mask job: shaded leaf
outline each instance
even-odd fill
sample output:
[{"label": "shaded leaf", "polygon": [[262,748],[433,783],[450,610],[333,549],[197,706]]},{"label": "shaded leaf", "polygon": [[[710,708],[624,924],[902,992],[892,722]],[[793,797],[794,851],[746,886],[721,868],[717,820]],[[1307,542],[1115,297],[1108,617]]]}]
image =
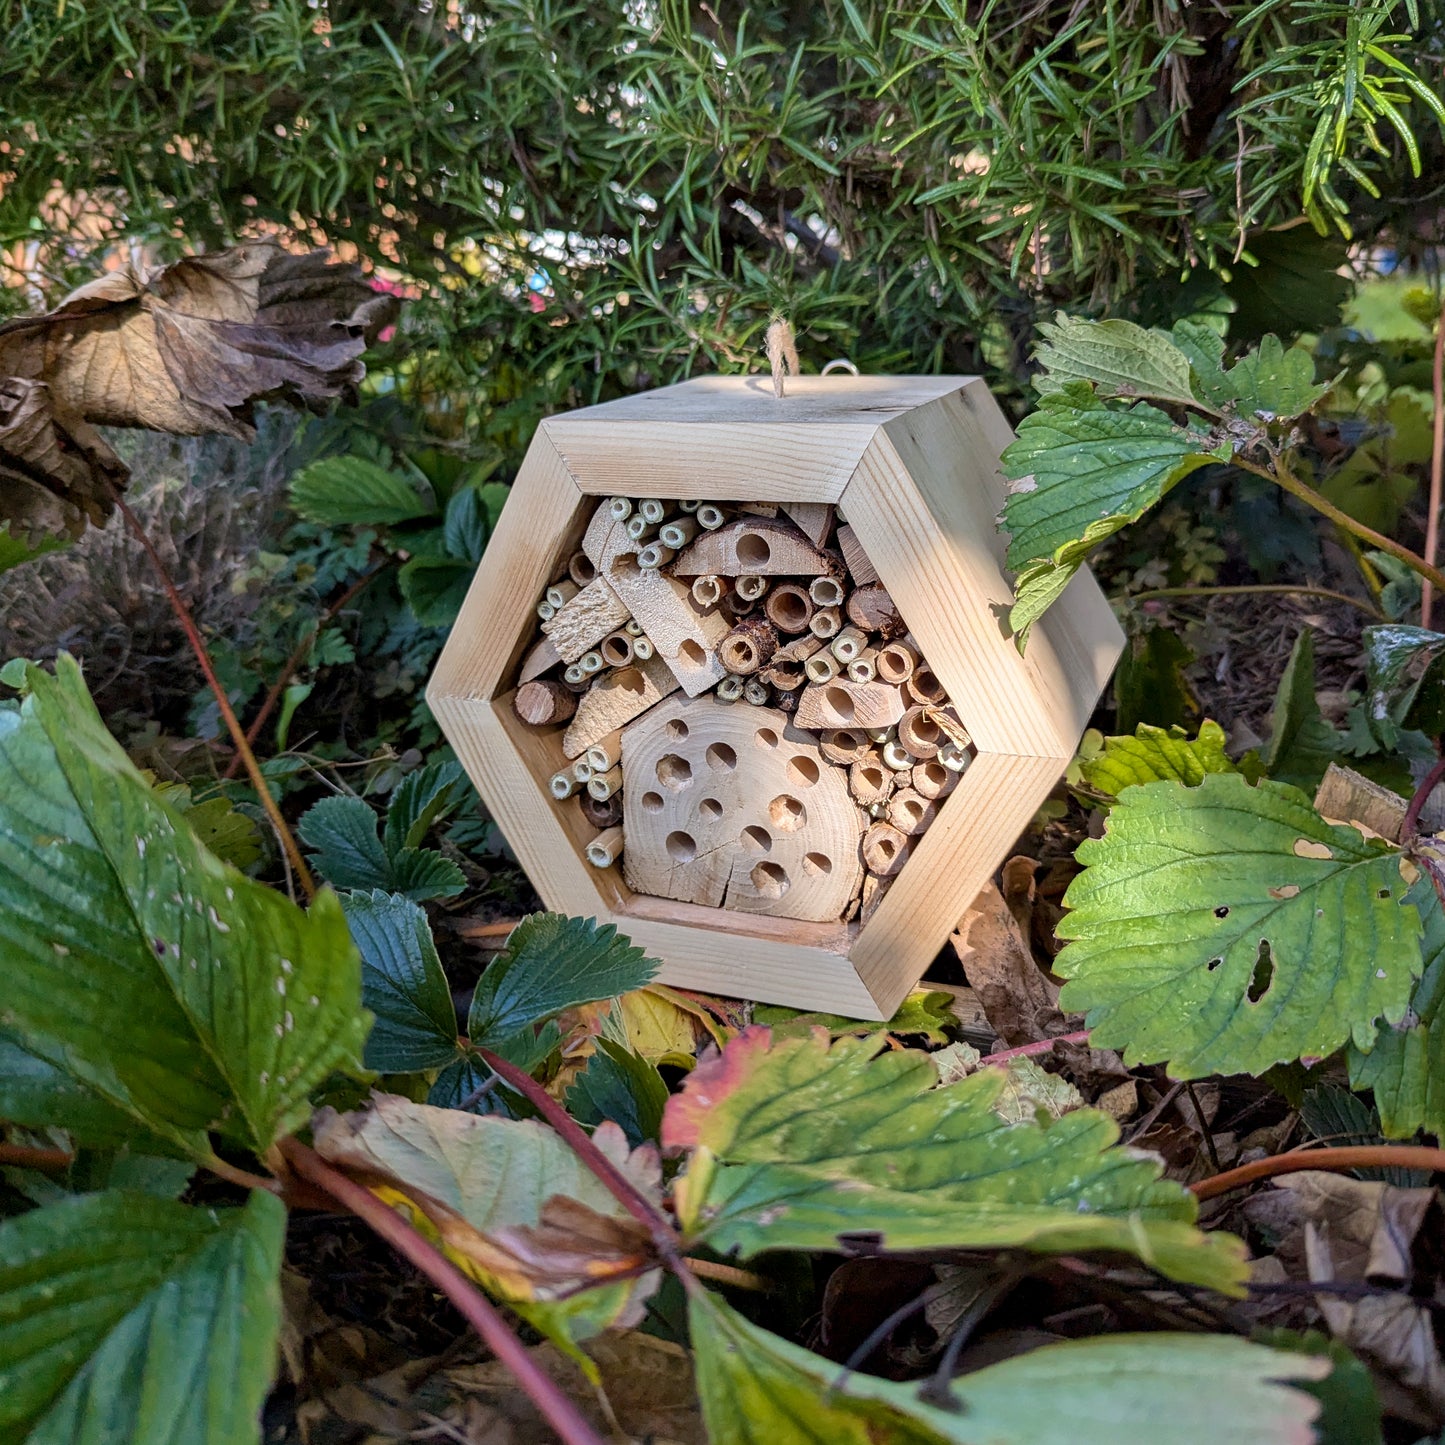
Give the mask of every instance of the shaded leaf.
[{"label": "shaded leaf", "polygon": [[1349,1349],[1318,1330],[1301,1333],[1285,1329],[1263,1329],[1253,1332],[1253,1341],[1273,1349],[1322,1357],[1332,1365],[1329,1375],[1317,1381],[1304,1381],[1297,1386],[1320,1402],[1321,1414],[1315,1425],[1315,1445],[1380,1445],[1382,1438],[1380,1401],[1370,1372]]},{"label": "shaded leaf", "polygon": [[[362,1174],[378,1197],[404,1209],[427,1228],[462,1269],[559,1344],[569,1347],[606,1327],[636,1323],[659,1280],[652,1270],[638,1278],[623,1278],[651,1261],[649,1237],[563,1140],[544,1124],[441,1109],[389,1095],[375,1095],[368,1111],[343,1116],[324,1108],[314,1117],[315,1147],[329,1161]],[[594,1133],[594,1142],[648,1197],[658,1198],[660,1171],[655,1150],[629,1151],[621,1130],[605,1124]]]},{"label": "shaded leaf", "polygon": [[449,986],[438,957],[425,914],[418,905],[402,896],[378,892],[349,894],[343,901],[348,926],[362,958],[362,1000],[376,1017],[363,1055],[367,1067],[385,1072],[414,1072],[438,1067],[455,1059],[458,1052],[458,1026]]},{"label": "shaded leaf", "polygon": [[693,1151],[674,1198],[682,1228],[712,1247],[749,1256],[764,1250],[1025,1248],[1045,1252],[1103,1249],[1133,1253],[1170,1277],[1238,1293],[1244,1272],[1243,1246],[1231,1237],[1197,1231],[1192,1196],[1159,1176],[1159,1160],[1117,1147],[1118,1126],[1099,1111],[1080,1109],[1048,1125],[1005,1123],[993,1110],[1006,1084],[1002,1070],[990,1068],[943,1086],[929,1056],[909,1049],[877,1054],[879,1041],[844,1039],[831,1044],[822,1030],[805,1039],[775,1041],[764,1027],[752,1026],[695,1069],[666,1107],[663,1146]]},{"label": "shaded leaf", "polygon": [[435,898],[452,897],[465,890],[466,880],[460,866],[433,849],[408,847],[390,859],[389,880],[390,889],[416,901]]},{"label": "shaded leaf", "polygon": [[140,1132],[134,1118],[53,1064],[24,1048],[17,1040],[0,1029],[0,1117],[9,1123],[35,1130],[51,1127],[65,1129],[81,1144],[104,1147],[133,1138]]},{"label": "shaded leaf", "polygon": [[820,1026],[833,1037],[848,1035],[863,1036],[887,1033],[910,1037],[919,1036],[932,1043],[943,1044],[957,1021],[952,1010],[954,999],[950,993],[922,987],[908,994],[891,1019],[883,1021],[851,1019],[840,1015],[799,1011],[778,1006],[756,1005],[752,1014],[753,1021],[770,1027],[777,1037],[801,1036]]},{"label": "shaded leaf", "polygon": [[382,842],[377,814],[363,799],[341,794],[321,801],[309,808],[299,821],[297,833],[312,852],[311,858],[321,876],[338,889],[399,893],[415,901],[458,894],[465,887],[465,878],[458,866],[431,849],[403,848],[391,854]]},{"label": "shaded leaf", "polygon": [[480,561],[489,534],[489,522],[486,504],[476,488],[465,485],[453,495],[446,508],[444,527],[444,545],[449,556],[474,568]]},{"label": "shaded leaf", "polygon": [[1401,1018],[1418,972],[1419,916],[1406,900],[1398,851],[1320,818],[1301,791],[1272,781],[1251,786],[1239,774],[1210,774],[1195,789],[1164,781],[1127,790],[1110,813],[1104,838],[1086,840],[1076,853],[1085,870],[1070,885],[1057,935],[1073,941],[1055,958],[1054,971],[1069,980],[1060,999],[1066,1009],[1087,1010],[1093,1046],[1125,1048],[1130,1062],[1168,1061],[1175,1078],[1195,1078],[1214,1073],[1262,1073],[1275,1063],[1329,1054],[1352,1038],[1363,1047],[1373,1041],[1376,1018]]},{"label": "shaded leaf", "polygon": [[1189,361],[1167,334],[1118,319],[1094,321],[1058,313],[1053,321],[1039,324],[1042,339],[1035,358],[1044,374],[1035,380],[1035,389],[1041,396],[1057,392],[1070,382],[1092,383],[1101,394],[1122,397],[1144,397],[1187,405],[1196,402],[1191,386]]},{"label": "shaded leaf", "polygon": [[609,1120],[619,1126],[633,1147],[658,1138],[669,1091],[656,1067],[636,1052],[603,1037],[596,1042],[596,1050],[567,1093],[566,1108],[580,1122],[592,1126]]},{"label": "shaded leaf", "polygon": [[1353,283],[1339,272],[1348,260],[1348,245],[1336,235],[1321,236],[1310,226],[1297,226],[1283,231],[1266,231],[1250,237],[1243,264],[1234,266],[1224,289],[1236,306],[1229,320],[1230,337],[1249,341],[1271,332],[1288,335],[1321,331],[1338,324],[1341,310],[1353,293]]},{"label": "shaded leaf", "polygon": [[1265,771],[1271,778],[1309,790],[1317,785],[1332,761],[1342,754],[1341,738],[1321,715],[1315,691],[1313,630],[1306,627],[1297,636],[1287,665],[1278,685],[1272,712],[1272,733],[1262,759]]},{"label": "shaded leaf", "polygon": [[464,772],[459,762],[451,760],[433,763],[407,775],[397,787],[391,797],[383,837],[386,852],[393,855],[407,848],[417,848],[422,844],[429,830],[460,802],[467,786]]},{"label": "shaded leaf", "polygon": [[460,610],[475,571],[474,564],[447,557],[413,556],[398,572],[398,586],[420,625],[439,627],[450,626]]},{"label": "shaded leaf", "polygon": [[474,992],[468,1023],[470,1039],[488,1047],[576,1005],[629,992],[649,982],[659,965],[610,925],[598,926],[595,920],[572,918],[556,913],[536,913],[523,918],[509,936],[505,947],[487,967]]},{"label": "shaded leaf", "polygon": [[1315,383],[1313,358],[1307,350],[1294,346],[1286,349],[1275,334],[1267,334],[1258,347],[1242,356],[1226,374],[1240,411],[1267,421],[1290,419],[1305,413],[1330,390],[1331,382]]},{"label": "shaded leaf", "polygon": [[[461,1109],[482,1114],[497,1112],[510,1116],[533,1117],[532,1107],[510,1091],[475,1053],[467,1051],[441,1070],[428,1094],[426,1102],[437,1107]],[[491,1046],[493,1051],[528,1074],[534,1074],[542,1068],[561,1044],[561,1030],[556,1022],[548,1022],[534,1032],[526,1028]]]},{"label": "shaded leaf", "polygon": [[1385,747],[1396,747],[1401,729],[1421,731],[1434,738],[1445,731],[1445,635],[1414,626],[1391,624],[1365,628],[1361,636],[1365,648],[1367,688],[1366,715],[1372,732]]},{"label": "shaded leaf", "polygon": [[325,526],[368,525],[392,525],[435,515],[437,509],[433,499],[422,494],[412,480],[361,456],[341,456],[320,459],[303,468],[291,481],[289,489],[291,505],[302,517]]},{"label": "shaded leaf", "polygon": [[1153,627],[1130,637],[1118,665],[1115,678],[1116,723],[1125,735],[1145,723],[1166,727],[1179,726],[1196,710],[1183,670],[1195,661],[1195,653],[1176,632],[1164,627]]},{"label": "shaded leaf", "polygon": [[1083,1096],[1069,1080],[1060,1075],[1050,1074],[1030,1057],[1018,1057],[1007,1061],[1003,1070],[1005,1077],[1004,1084],[992,1105],[994,1112],[1006,1123],[1013,1124],[1060,1118],[1067,1113],[1084,1106]]},{"label": "shaded leaf", "polygon": [[1228,1336],[1159,1333],[1109,1336],[1050,1345],[976,1371],[953,1382],[955,1409],[923,1397],[923,1387],[849,1372],[754,1325],[715,1294],[697,1293],[688,1305],[698,1387],[710,1439],[734,1445],[892,1445],[978,1445],[1117,1445],[1121,1441],[1160,1439],[1161,1421],[1167,1421],[1168,1445],[1216,1445],[1225,1439],[1260,1445],[1302,1445],[1320,1405],[1288,1382],[1317,1380],[1329,1372],[1329,1362],[1318,1357],[1274,1351]]},{"label": "shaded leaf", "polygon": [[1168,779],[1192,786],[1199,784],[1207,774],[1240,771],[1226,753],[1226,734],[1217,723],[1207,720],[1201,723],[1197,737],[1189,739],[1180,728],[1163,729],[1141,722],[1133,736],[1106,737],[1101,754],[1080,764],[1080,774],[1092,789],[1114,799],[1128,787]]},{"label": "shaded leaf", "polygon": [[259,860],[263,852],[262,834],[259,826],[253,818],[235,808],[227,797],[214,797],[200,803],[192,803],[189,788],[180,789],[180,796],[168,795],[169,800],[184,813],[187,824],[204,848],[222,861],[243,870]]},{"label": "shaded leaf", "polygon": [[259,1151],[307,1116],[309,1090],[336,1068],[356,1067],[368,1020],[360,1007],[360,973],[339,903],[325,892],[308,912],[208,855],[187,828],[183,817],[155,793],[103,727],[73,658],[60,656],[55,676],[28,667],[29,694],[21,710],[0,716],[0,944],[5,952],[5,1024],[26,1049],[49,1061],[157,1133],[192,1151],[206,1151],[205,1131],[220,1128]]},{"label": "shaded leaf", "polygon": [[280,1326],[279,1273],[286,1215],[279,1199],[257,1190],[242,1209],[211,1210],[179,1205],[143,1192],[113,1192],[73,1197],[0,1225],[0,1439],[34,1445],[70,1445],[85,1440],[112,1445],[257,1445],[259,1413],[271,1380]]}]

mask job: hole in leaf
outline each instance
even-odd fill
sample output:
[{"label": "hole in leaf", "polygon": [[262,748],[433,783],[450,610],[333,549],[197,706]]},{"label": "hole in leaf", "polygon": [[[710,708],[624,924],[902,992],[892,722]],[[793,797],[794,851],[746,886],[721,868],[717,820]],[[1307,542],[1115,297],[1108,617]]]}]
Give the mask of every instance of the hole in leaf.
[{"label": "hole in leaf", "polygon": [[1222,905],[1214,909],[1214,916],[1219,919],[1223,919],[1229,916],[1230,910],[1228,906]]},{"label": "hole in leaf", "polygon": [[1255,1003],[1261,1000],[1270,987],[1274,970],[1271,957],[1269,943],[1265,940],[1260,940],[1256,962],[1247,991],[1248,1002]]},{"label": "hole in leaf", "polygon": [[1392,897],[1392,891],[1388,888],[1381,888],[1377,893],[1377,898],[1381,900],[1386,900]]},{"label": "hole in leaf", "polygon": [[1215,957],[1208,962],[1207,966],[1207,970],[1212,972],[1218,968],[1224,961],[1222,957]]}]

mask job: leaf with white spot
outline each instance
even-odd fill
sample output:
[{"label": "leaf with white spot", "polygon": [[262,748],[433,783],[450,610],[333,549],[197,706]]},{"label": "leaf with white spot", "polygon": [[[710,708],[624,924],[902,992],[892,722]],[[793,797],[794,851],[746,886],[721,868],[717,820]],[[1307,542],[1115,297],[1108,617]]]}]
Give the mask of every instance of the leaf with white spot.
[{"label": "leaf with white spot", "polygon": [[56,1067],[136,1121],[195,1155],[207,1152],[206,1131],[218,1128],[258,1152],[307,1117],[309,1091],[335,1069],[357,1069],[368,1020],[361,1008],[359,962],[336,896],[323,892],[308,912],[214,858],[201,846],[179,813],[156,794],[105,730],[73,658],[60,656],[54,677],[31,665],[25,675],[30,691],[19,712],[0,712],[0,950],[5,960],[0,1022],[24,1049]]},{"label": "leaf with white spot", "polygon": [[1261,1074],[1276,1063],[1330,1054],[1350,1040],[1369,1049],[1377,1020],[1400,1021],[1420,969],[1420,915],[1407,899],[1398,850],[1322,819],[1299,789],[1275,782],[1250,785],[1242,775],[1214,773],[1192,788],[1168,780],[1126,790],[1109,815],[1104,837],[1085,841],[1076,853],[1085,870],[1070,884],[1058,936],[1072,940],[1052,965],[1067,980],[1060,1006],[1086,1012],[1094,1046],[1122,1048],[1132,1063],[1168,1062],[1177,1078],[1240,1073]]}]

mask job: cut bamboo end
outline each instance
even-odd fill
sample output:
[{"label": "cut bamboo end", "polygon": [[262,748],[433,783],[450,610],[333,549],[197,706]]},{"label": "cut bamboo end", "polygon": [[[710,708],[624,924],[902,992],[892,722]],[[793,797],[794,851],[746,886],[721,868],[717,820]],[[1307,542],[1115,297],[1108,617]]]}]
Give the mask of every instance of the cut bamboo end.
[{"label": "cut bamboo end", "polygon": [[831,575],[815,577],[809,584],[809,596],[816,606],[823,608],[837,608],[844,602],[845,590],[841,579]]},{"label": "cut bamboo end", "polygon": [[549,586],[545,594],[546,600],[552,607],[554,611],[559,610],[568,602],[580,592],[580,586],[569,578]]},{"label": "cut bamboo end", "polygon": [[922,797],[911,788],[896,790],[889,802],[888,822],[902,833],[912,837],[924,832],[936,816],[937,808],[935,803]]},{"label": "cut bamboo end", "polygon": [[599,646],[598,651],[603,661],[607,666],[614,667],[627,666],[634,658],[634,639],[624,630],[620,630],[606,637]]},{"label": "cut bamboo end", "polygon": [[722,509],[713,503],[702,503],[697,508],[696,515],[698,522],[704,530],[712,531],[722,527],[726,519]]},{"label": "cut bamboo end", "polygon": [[623,788],[623,773],[620,766],[616,766],[601,774],[594,772],[587,785],[587,790],[590,796],[602,800],[608,799]]},{"label": "cut bamboo end", "polygon": [[633,504],[630,498],[617,496],[609,499],[606,504],[607,514],[612,520],[618,522],[627,520],[633,512]]},{"label": "cut bamboo end", "polygon": [[651,526],[662,522],[666,514],[666,507],[662,499],[652,498],[640,499],[637,505],[637,511]]},{"label": "cut bamboo end", "polygon": [[826,760],[836,765],[847,766],[870,754],[870,744],[865,734],[861,730],[845,728],[827,731],[821,734],[818,747]]},{"label": "cut bamboo end", "polygon": [[902,641],[889,643],[878,650],[876,668],[879,679],[893,685],[902,685],[911,677],[919,661],[918,653],[908,644]]},{"label": "cut bamboo end", "polygon": [[756,601],[761,600],[768,591],[769,587],[769,579],[757,574],[742,574],[736,579],[735,590],[739,596],[747,600]]},{"label": "cut bamboo end", "polygon": [[579,785],[585,788],[586,783],[590,781],[593,771],[590,765],[583,756],[574,763],[572,769],[572,775]]},{"label": "cut bamboo end", "polygon": [[889,822],[875,822],[865,832],[861,847],[864,864],[869,872],[881,877],[890,877],[899,871],[908,857],[910,846],[908,837]]},{"label": "cut bamboo end", "polygon": [[842,616],[841,609],[834,605],[818,606],[809,623],[809,628],[814,635],[824,640],[830,639],[838,633],[842,625]]},{"label": "cut bamboo end", "polygon": [[769,593],[764,605],[765,613],[781,633],[800,634],[808,631],[815,607],[806,589],[794,583],[783,582],[775,585]]},{"label": "cut bamboo end", "polygon": [[849,772],[849,790],[852,797],[864,808],[870,808],[875,804],[887,802],[896,785],[894,774],[887,768],[877,752],[868,752],[850,765]]},{"label": "cut bamboo end", "polygon": [[698,499],[691,499],[689,500],[681,500],[678,504],[679,510],[685,514],[693,514],[697,512],[702,504]]},{"label": "cut bamboo end", "polygon": [[920,661],[904,685],[906,691],[912,703],[941,706],[947,703],[947,695],[942,683],[927,664]]},{"label": "cut bamboo end", "polygon": [[646,570],[656,571],[671,562],[676,554],[675,549],[660,540],[645,545],[637,555],[638,566]]},{"label": "cut bamboo end", "polygon": [[659,528],[659,540],[675,552],[686,546],[697,535],[699,525],[695,516],[684,516],[671,521]]},{"label": "cut bamboo end", "polygon": [[541,680],[524,683],[513,696],[513,709],[517,717],[529,726],[538,727],[565,722],[573,716],[577,705],[576,696],[559,683]]},{"label": "cut bamboo end", "polygon": [[634,639],[642,636],[644,630],[641,624],[635,619],[629,619],[624,625],[622,629],[628,636]]},{"label": "cut bamboo end", "polygon": [[558,801],[563,801],[573,796],[579,791],[580,785],[569,769],[552,775],[548,785],[551,796]]},{"label": "cut bamboo end", "polygon": [[972,754],[949,739],[940,746],[937,760],[946,768],[956,773],[961,773],[967,768],[972,760]]},{"label": "cut bamboo end", "polygon": [[584,791],[579,795],[578,804],[583,815],[592,826],[604,830],[622,823],[624,809],[623,794],[618,792],[605,799],[597,799]]},{"label": "cut bamboo end", "polygon": [[722,640],[717,649],[718,662],[730,673],[746,676],[756,672],[772,658],[778,647],[778,636],[775,628],[764,616],[743,618]]},{"label": "cut bamboo end", "polygon": [[926,761],[937,756],[940,746],[946,739],[942,730],[925,706],[915,704],[907,710],[898,725],[898,738],[903,747],[917,760]]},{"label": "cut bamboo end", "polygon": [[884,587],[877,583],[859,587],[848,597],[846,609],[849,620],[864,631],[876,633],[886,642],[902,636],[907,629],[895,603]]},{"label": "cut bamboo end", "polygon": [[830,652],[819,651],[806,659],[804,667],[807,680],[812,683],[826,683],[838,675],[840,671],[839,664]]},{"label": "cut bamboo end", "polygon": [[554,617],[557,609],[552,603],[545,598],[537,604],[535,610],[536,616],[543,622],[548,622]]},{"label": "cut bamboo end", "polygon": [[601,652],[594,649],[585,653],[578,661],[578,665],[585,677],[601,672],[605,666]]},{"label": "cut bamboo end", "polygon": [[777,710],[790,715],[796,712],[801,694],[801,688],[789,688],[776,691],[772,700],[772,706]]},{"label": "cut bamboo end", "polygon": [[935,759],[915,765],[909,778],[913,790],[926,799],[937,802],[946,797],[958,783],[960,772],[946,767]]},{"label": "cut bamboo end", "polygon": [[584,756],[589,767],[596,773],[604,773],[621,763],[621,730],[619,729],[589,746]]},{"label": "cut bamboo end", "polygon": [[744,685],[743,697],[746,702],[755,706],[763,706],[769,703],[771,694],[769,686],[763,681],[756,678],[749,678]]},{"label": "cut bamboo end", "polygon": [[868,648],[848,663],[846,671],[850,680],[858,682],[871,682],[877,677],[876,661],[877,648]]},{"label": "cut bamboo end", "polygon": [[842,629],[833,639],[830,645],[830,649],[839,662],[845,665],[857,658],[866,649],[868,641],[867,634],[857,627],[850,625]]},{"label": "cut bamboo end", "polygon": [[896,773],[911,772],[916,760],[903,745],[897,737],[882,743],[880,750],[880,754],[886,766]]},{"label": "cut bamboo end", "polygon": [[735,617],[740,617],[750,615],[757,610],[758,604],[756,600],[744,598],[734,590],[725,595],[723,606],[725,612]]},{"label": "cut bamboo end", "polygon": [[721,701],[728,702],[739,700],[744,692],[745,680],[741,675],[730,674],[717,684],[715,691],[717,696]]},{"label": "cut bamboo end", "polygon": [[731,585],[730,580],[720,578],[714,575],[705,575],[694,579],[690,590],[693,601],[699,606],[705,608],[714,606],[721,601],[730,589]]},{"label": "cut bamboo end", "polygon": [[650,534],[652,526],[639,512],[630,517],[625,524],[626,537],[634,541],[640,541]]},{"label": "cut bamboo end", "polygon": [[587,861],[593,866],[600,868],[611,866],[622,855],[624,844],[624,832],[621,826],[612,826],[587,845],[586,850]]},{"label": "cut bamboo end", "polygon": [[635,661],[646,661],[654,657],[655,649],[651,640],[645,636],[636,636],[633,641],[633,655]]},{"label": "cut bamboo end", "polygon": [[580,589],[596,579],[597,573],[595,565],[585,552],[579,550],[572,555],[568,563],[568,576]]}]

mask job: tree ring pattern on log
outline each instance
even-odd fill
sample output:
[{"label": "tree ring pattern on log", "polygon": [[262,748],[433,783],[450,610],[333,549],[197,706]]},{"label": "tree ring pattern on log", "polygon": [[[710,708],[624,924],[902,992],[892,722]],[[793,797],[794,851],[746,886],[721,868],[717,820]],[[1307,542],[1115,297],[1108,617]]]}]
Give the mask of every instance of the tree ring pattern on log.
[{"label": "tree ring pattern on log", "polygon": [[835,920],[844,912],[862,879],[858,814],[848,791],[846,773],[822,760],[815,737],[793,726],[787,715],[771,708],[722,703],[711,697],[673,696],[622,729],[623,773],[637,782],[624,791],[624,871],[629,886],[643,894],[807,922]]}]

